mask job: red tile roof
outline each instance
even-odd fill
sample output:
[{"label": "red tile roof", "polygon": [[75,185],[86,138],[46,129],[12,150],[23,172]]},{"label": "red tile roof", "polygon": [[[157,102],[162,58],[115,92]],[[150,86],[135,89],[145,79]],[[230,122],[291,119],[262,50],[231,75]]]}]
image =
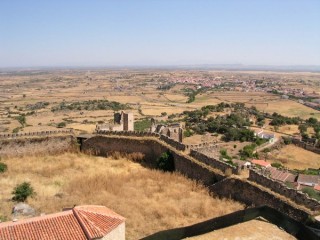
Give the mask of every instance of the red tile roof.
[{"label": "red tile roof", "polygon": [[251,162],[254,164],[259,165],[263,167],[269,167],[272,165],[270,163],[265,161],[266,160],[261,160],[253,159]]},{"label": "red tile roof", "polygon": [[126,220],[126,219],[103,206],[79,206],[64,212],[47,215],[18,221],[19,222],[10,222],[0,223],[0,239],[3,240],[11,239],[18,240],[36,240],[40,239],[44,240],[49,239],[55,239],[64,240],[68,239],[81,240],[94,239],[103,237],[113,230]]},{"label": "red tile roof", "polygon": [[315,190],[320,191],[320,185],[315,185],[314,188]]},{"label": "red tile roof", "polygon": [[270,172],[270,177],[276,180],[284,182],[291,182],[291,183],[295,182],[296,175],[293,174],[289,172],[283,170],[279,170],[273,167],[269,167],[268,169]]},{"label": "red tile roof", "polygon": [[73,208],[74,215],[76,216],[84,230],[88,239],[100,238],[106,235],[113,230],[123,222],[126,219],[107,208],[102,206],[80,206]]}]

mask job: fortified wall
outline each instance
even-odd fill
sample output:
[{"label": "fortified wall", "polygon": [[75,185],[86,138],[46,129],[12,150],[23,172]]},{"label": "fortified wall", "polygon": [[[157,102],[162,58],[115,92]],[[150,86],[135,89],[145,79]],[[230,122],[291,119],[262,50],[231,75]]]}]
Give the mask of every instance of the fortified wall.
[{"label": "fortified wall", "polygon": [[209,190],[221,197],[226,197],[231,198],[237,201],[244,203],[249,206],[261,206],[266,205],[271,207],[299,221],[304,222],[308,219],[308,213],[304,210],[297,206],[290,204],[284,200],[265,190],[256,186],[245,180],[236,178],[227,178],[209,187]]},{"label": "fortified wall", "polygon": [[205,185],[209,185],[221,180],[224,178],[223,173],[217,170],[212,169],[204,164],[201,163],[187,155],[175,150],[172,146],[165,144],[155,138],[149,138],[145,136],[141,137],[107,136],[96,136],[83,142],[82,151],[103,156],[107,156],[115,152],[134,153],[139,152],[144,154],[146,163],[151,167],[156,167],[156,159],[161,156],[162,153],[169,151],[173,154],[175,167],[175,170],[192,179],[203,182]]},{"label": "fortified wall", "polygon": [[315,153],[320,154],[320,148],[315,146],[299,140],[300,139],[291,138],[293,144],[297,146],[305,149],[309,151],[311,151]]},{"label": "fortified wall", "polygon": [[71,130],[61,130],[49,131],[31,132],[22,133],[10,134],[11,133],[5,134],[7,133],[0,134],[0,139],[8,139],[15,138],[26,137],[43,136],[47,136],[61,134],[73,134],[73,130],[69,129]]},{"label": "fortified wall", "polygon": [[167,143],[171,146],[178,150],[183,151],[187,150],[187,146],[166,136],[158,134],[159,133],[148,132],[130,131],[98,131],[97,134],[104,135],[115,136],[113,135],[119,136],[123,136],[142,137],[151,137],[158,138]]},{"label": "fortified wall", "polygon": [[55,135],[52,133],[48,135],[41,133],[32,133],[25,135],[18,134],[19,136],[15,135],[4,138],[4,137],[0,138],[0,157],[20,157],[25,156],[36,155],[55,154],[62,153],[68,151],[73,151],[77,150],[76,139],[70,132],[58,132],[61,134]]},{"label": "fortified wall", "polygon": [[143,134],[133,136],[133,133],[125,133],[132,135],[129,137],[122,134],[114,135],[109,134],[105,136],[98,135],[83,142],[82,150],[101,155],[108,155],[115,151],[128,153],[141,152],[145,155],[145,159],[149,164],[154,165],[157,158],[164,152],[168,150],[173,154],[176,171],[192,179],[200,181],[211,190],[215,194],[221,197],[233,198],[250,206],[253,205],[257,206],[266,205],[278,210],[290,216],[299,221],[304,222],[308,219],[309,214],[313,213],[309,211],[317,208],[314,206],[309,210],[298,205],[293,200],[280,196],[264,187],[247,180],[234,177],[226,178],[224,171],[229,168],[236,171],[232,166],[210,158],[195,151],[191,151],[190,155],[176,150],[176,148],[161,140],[158,136],[154,137],[153,136],[147,137]]},{"label": "fortified wall", "polygon": [[238,168],[232,165],[214,158],[206,156],[206,155],[195,150],[191,150],[190,152],[190,156],[194,157],[194,158],[203,163],[213,167],[219,169],[225,173],[229,170],[234,174],[238,174],[239,172]]},{"label": "fortified wall", "polygon": [[263,175],[255,170],[251,169],[250,168],[249,176],[249,180],[257,183],[261,185],[269,188],[273,191],[278,193],[290,199],[296,203],[304,206],[312,210],[313,211],[320,211],[320,202],[314,199],[308,197],[308,195],[294,189],[288,188],[287,186],[280,182],[274,180],[268,177]]},{"label": "fortified wall", "polygon": [[[82,142],[82,150],[94,154],[106,156],[116,151],[120,152],[131,153],[140,152],[144,154],[146,163],[150,166],[155,166],[156,160],[163,152],[169,151],[174,155],[175,170],[190,178],[201,182],[205,185],[215,194],[222,197],[229,197],[242,202],[248,205],[267,205],[287,214],[295,219],[299,221],[304,222],[308,219],[308,215],[312,213],[310,210],[314,211],[319,210],[319,203],[301,194],[294,193],[289,189],[282,189],[278,182],[266,181],[265,177],[250,171],[250,176],[249,181],[235,177],[226,178],[224,174],[227,169],[231,169],[234,174],[237,170],[234,167],[216,159],[211,158],[200,153],[195,150],[191,150],[189,156],[188,154],[190,147],[175,141],[167,137],[162,137],[158,134],[141,132],[107,132],[96,135]],[[27,154],[35,154],[34,149],[41,149],[44,154],[56,153],[75,149],[75,136],[69,131],[50,131],[45,132],[18,134],[1,135],[0,144],[0,156],[6,156],[10,153],[16,156]],[[276,194],[278,191],[282,196]],[[297,202],[301,207],[296,204]]]}]

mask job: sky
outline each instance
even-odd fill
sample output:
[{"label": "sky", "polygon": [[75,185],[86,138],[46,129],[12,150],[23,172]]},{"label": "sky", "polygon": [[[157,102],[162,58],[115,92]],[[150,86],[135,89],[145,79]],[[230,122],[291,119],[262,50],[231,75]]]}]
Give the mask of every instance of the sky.
[{"label": "sky", "polygon": [[0,0],[0,67],[79,66],[158,66],[181,65],[224,64],[265,65],[320,65],[320,0],[131,0],[56,0],[52,1],[42,0]]}]

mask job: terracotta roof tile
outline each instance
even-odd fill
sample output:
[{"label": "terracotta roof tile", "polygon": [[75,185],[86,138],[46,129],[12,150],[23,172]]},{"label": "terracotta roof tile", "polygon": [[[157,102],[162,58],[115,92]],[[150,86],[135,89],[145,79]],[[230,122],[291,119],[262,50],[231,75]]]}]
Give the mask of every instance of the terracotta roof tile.
[{"label": "terracotta roof tile", "polygon": [[269,167],[272,165],[270,163],[264,160],[260,160],[254,159],[251,161],[253,164],[259,165],[265,167]]},{"label": "terracotta roof tile", "polygon": [[80,225],[75,217],[72,213],[72,211],[68,211],[59,213],[22,220],[17,222],[8,222],[0,224],[0,239],[3,240],[9,239],[12,240],[27,240],[36,240],[43,239],[41,240],[52,239],[65,239],[86,240],[87,238],[82,230]]},{"label": "terracotta roof tile", "polygon": [[40,240],[53,240],[82,240],[99,238],[103,237],[125,221],[125,218],[117,214],[104,206],[79,206],[64,212],[47,215],[18,221],[19,222],[12,222],[0,223],[0,240]]},{"label": "terracotta roof tile", "polygon": [[88,238],[92,239],[93,238],[100,238],[104,236],[110,232],[118,226],[126,219],[107,208],[100,206],[80,206],[74,208],[73,211],[75,215],[78,219],[84,230]]}]

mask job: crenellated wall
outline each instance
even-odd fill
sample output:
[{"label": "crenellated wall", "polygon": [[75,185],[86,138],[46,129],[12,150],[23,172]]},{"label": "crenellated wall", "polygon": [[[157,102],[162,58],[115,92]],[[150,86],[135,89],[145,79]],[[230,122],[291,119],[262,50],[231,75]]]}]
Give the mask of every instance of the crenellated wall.
[{"label": "crenellated wall", "polygon": [[305,149],[309,151],[311,151],[315,153],[320,154],[320,148],[315,146],[299,140],[300,139],[291,138],[293,144],[297,146]]},{"label": "crenellated wall", "polygon": [[73,134],[73,130],[71,129],[67,129],[69,130],[64,130],[46,131],[34,132],[18,133],[14,134],[8,133],[0,133],[0,139],[7,139],[23,137],[27,137],[40,136],[40,137],[53,135],[62,134]]},{"label": "crenellated wall", "polygon": [[189,156],[175,150],[175,148],[171,148],[171,145],[167,146],[155,138],[148,138],[144,136],[143,138],[132,138],[120,136],[96,136],[83,142],[82,150],[86,152],[103,156],[107,156],[115,152],[133,153],[140,152],[144,154],[145,160],[149,166],[155,167],[157,158],[161,156],[161,154],[169,150],[173,154],[174,158],[175,170],[188,177],[202,182],[203,184],[208,185],[212,184],[224,178],[223,173],[210,171],[210,169],[205,165],[198,162]]},{"label": "crenellated wall", "polygon": [[226,178],[222,172],[228,169],[237,170],[232,166],[210,158],[193,150],[190,156],[164,143],[160,138],[148,137],[142,137],[106,136],[100,135],[87,140],[83,142],[83,150],[100,155],[107,155],[114,151],[129,153],[138,152],[145,154],[146,160],[150,165],[154,165],[157,158],[164,152],[168,150],[173,154],[176,171],[177,171],[189,178],[202,182],[215,194],[222,197],[232,198],[245,204],[258,206],[265,205],[272,207],[290,216],[299,221],[303,222],[307,220],[309,212],[296,206],[293,201],[291,202],[284,197],[280,198],[270,190],[266,191],[264,187],[246,180],[239,179],[234,177],[230,178]]},{"label": "crenellated wall", "polygon": [[228,169],[229,170],[234,174],[238,174],[239,172],[238,168],[227,163],[211,157],[209,157],[206,155],[195,150],[191,150],[190,152],[190,156],[194,157],[196,159],[201,162],[210,166],[218,169],[225,173]]},{"label": "crenellated wall", "polygon": [[177,150],[184,151],[187,149],[186,145],[175,140],[167,136],[158,134],[159,133],[148,132],[130,131],[98,131],[97,134],[102,135],[108,135],[124,136],[143,137],[153,137],[158,138],[167,143],[171,146],[177,149]]},{"label": "crenellated wall", "polygon": [[290,199],[296,203],[304,206],[312,210],[313,211],[320,211],[320,202],[316,200],[309,197],[308,196],[308,195],[294,189],[289,188],[285,185],[282,183],[272,179],[257,172],[256,170],[250,169],[249,174],[249,180],[257,183],[265,187],[269,188],[273,191],[278,193]]},{"label": "crenellated wall", "polygon": [[273,208],[291,217],[300,222],[305,222],[308,218],[309,214],[305,211],[299,208],[294,206],[270,193],[256,186],[245,180],[234,178],[227,178],[209,187],[210,191],[214,192],[217,196],[231,198],[237,201],[244,203],[249,206],[255,205],[256,206],[261,206],[265,205]]},{"label": "crenellated wall", "polygon": [[77,151],[78,147],[76,143],[76,138],[71,134],[66,134],[64,135],[58,135],[44,136],[34,135],[26,137],[0,139],[0,157],[20,157],[27,156],[42,155],[53,154],[53,155],[61,153],[68,151]]},{"label": "crenellated wall", "polygon": [[[272,207],[290,216],[299,221],[303,222],[307,220],[309,211],[302,210],[294,204],[294,202],[314,211],[319,210],[319,203],[309,198],[302,194],[293,193],[290,189],[285,189],[276,182],[272,181],[267,181],[264,177],[251,171],[249,181],[232,177],[227,179],[224,173],[230,168],[233,174],[238,170],[233,166],[213,158],[211,158],[195,150],[191,150],[190,155],[187,154],[187,146],[168,138],[155,133],[137,132],[111,132],[102,132],[82,142],[82,150],[89,153],[106,156],[115,152],[133,153],[139,152],[144,154],[146,163],[153,168],[156,164],[156,160],[163,152],[170,151],[174,157],[175,170],[189,178],[200,181],[210,189],[214,194],[223,197],[230,197],[245,204],[258,206],[265,205]],[[75,137],[71,134],[63,134],[66,136],[43,136],[39,133],[34,135],[22,135],[27,138],[13,138],[0,140],[0,155],[5,146],[6,150],[12,148],[11,144],[18,146],[18,150],[25,148],[27,153],[35,149],[43,149],[47,151],[46,147],[54,151],[56,146],[60,146],[74,148]],[[277,197],[276,193],[279,193],[285,197]],[[56,131],[60,134],[64,131]],[[272,190],[267,190],[267,187]]]}]

